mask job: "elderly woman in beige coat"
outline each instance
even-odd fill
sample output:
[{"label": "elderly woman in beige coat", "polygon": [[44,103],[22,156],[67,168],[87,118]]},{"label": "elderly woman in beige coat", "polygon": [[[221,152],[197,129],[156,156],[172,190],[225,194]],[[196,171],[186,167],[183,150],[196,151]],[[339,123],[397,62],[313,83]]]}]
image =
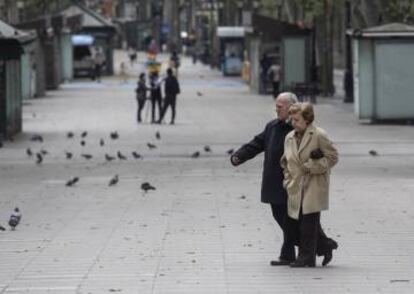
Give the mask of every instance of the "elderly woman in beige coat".
[{"label": "elderly woman in beige coat", "polygon": [[285,138],[284,154],[281,160],[281,164],[284,171],[284,186],[288,194],[288,202],[289,230],[292,238],[299,238],[299,254],[297,260],[290,265],[293,267],[315,267],[318,229],[320,226],[320,212],[328,209],[329,203],[329,184],[330,170],[338,162],[338,153],[324,130],[313,125],[314,118],[314,114],[312,105],[308,103],[296,103],[290,107],[289,112],[291,122],[294,128]]}]

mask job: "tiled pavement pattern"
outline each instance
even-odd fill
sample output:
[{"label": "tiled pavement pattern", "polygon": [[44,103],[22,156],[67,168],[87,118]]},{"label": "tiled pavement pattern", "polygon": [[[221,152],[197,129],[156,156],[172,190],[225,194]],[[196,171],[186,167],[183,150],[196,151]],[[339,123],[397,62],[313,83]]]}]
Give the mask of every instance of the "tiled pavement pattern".
[{"label": "tiled pavement pattern", "polygon": [[[0,224],[5,226],[13,208],[19,205],[23,214],[22,224],[14,231],[0,232],[0,293],[66,294],[139,293],[241,294],[262,293],[414,293],[414,180],[414,127],[406,125],[366,125],[358,123],[349,106],[339,101],[321,100],[316,107],[317,122],[327,130],[339,148],[340,160],[332,175],[331,192],[331,210],[322,214],[322,223],[327,233],[339,241],[339,247],[330,266],[311,269],[295,269],[269,266],[269,261],[277,257],[281,234],[271,217],[270,208],[259,201],[262,156],[236,169],[230,166],[226,153],[229,148],[235,148],[263,129],[265,122],[273,117],[272,101],[269,97],[252,95],[244,84],[235,78],[222,78],[218,73],[198,64],[194,66],[186,59],[180,74],[183,92],[179,99],[176,125],[135,125],[134,78],[124,85],[115,78],[106,79],[100,85],[87,81],[77,81],[49,94],[46,98],[28,101],[24,108],[24,132],[0,149]],[[37,151],[42,147],[50,152],[40,167],[24,154],[27,146]],[[104,162],[104,153],[115,155],[118,149],[129,157],[127,161]],[[142,181],[150,181],[158,189],[145,194],[140,189]],[[81,178],[76,187],[66,188],[64,183],[74,175]],[[108,187],[108,180],[117,173],[121,180],[116,187]],[[45,143],[30,142],[29,138],[36,133],[44,135]],[[85,147],[80,146],[79,133],[88,130]],[[107,136],[115,129],[120,133],[120,139],[112,142]],[[145,159],[134,161],[130,155],[133,150],[140,152]],[[74,159],[69,161],[64,158],[64,150],[74,152]],[[95,157],[89,161],[80,157],[80,153],[90,153]],[[147,142],[157,143],[158,148],[151,151],[145,146]],[[71,141],[64,135],[69,129],[77,135]],[[199,159],[193,159],[189,156],[196,150],[202,151]],[[211,145],[212,153],[207,155],[202,149],[205,144]],[[380,154],[374,157],[367,154],[372,148]],[[157,129],[163,137],[158,141],[154,136]],[[105,147],[98,146],[100,137],[105,139]]]}]

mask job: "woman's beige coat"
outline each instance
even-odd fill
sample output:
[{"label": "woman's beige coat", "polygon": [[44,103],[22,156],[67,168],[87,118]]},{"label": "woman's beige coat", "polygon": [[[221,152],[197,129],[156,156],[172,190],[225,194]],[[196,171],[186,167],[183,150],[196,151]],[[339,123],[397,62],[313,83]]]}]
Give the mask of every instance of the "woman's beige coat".
[{"label": "woman's beige coat", "polygon": [[[310,124],[307,128],[304,134],[299,147],[297,145],[297,141],[295,137],[295,131],[291,131],[285,138],[284,150],[284,154],[281,160],[281,164],[284,171],[284,186],[288,194],[288,214],[291,218],[298,219],[302,202],[302,213],[305,214],[313,213],[328,209],[329,205],[329,183],[330,169],[338,162],[338,154],[331,141],[329,140],[325,131]],[[310,159],[310,152],[318,148],[322,149],[324,156],[322,159]]]}]

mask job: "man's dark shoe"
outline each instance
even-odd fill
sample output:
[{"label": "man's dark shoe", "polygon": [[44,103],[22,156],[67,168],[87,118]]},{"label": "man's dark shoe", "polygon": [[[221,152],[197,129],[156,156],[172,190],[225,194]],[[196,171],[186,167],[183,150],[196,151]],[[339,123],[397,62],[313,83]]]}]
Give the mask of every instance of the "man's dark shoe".
[{"label": "man's dark shoe", "polygon": [[332,240],[331,245],[330,251],[329,249],[324,255],[323,261],[322,262],[322,266],[327,266],[325,265],[329,264],[333,257],[333,253],[332,252],[338,248],[338,243]]},{"label": "man's dark shoe", "polygon": [[290,267],[295,268],[313,267],[315,267],[315,261],[303,259],[297,259],[296,261],[290,264]]},{"label": "man's dark shoe", "polygon": [[322,266],[325,266],[331,261],[333,257],[332,250],[329,251],[325,254],[322,262]]},{"label": "man's dark shoe", "polygon": [[274,260],[270,261],[270,265],[273,266],[285,266],[290,265],[293,261],[294,263],[294,260],[290,260],[280,259],[278,260]]}]

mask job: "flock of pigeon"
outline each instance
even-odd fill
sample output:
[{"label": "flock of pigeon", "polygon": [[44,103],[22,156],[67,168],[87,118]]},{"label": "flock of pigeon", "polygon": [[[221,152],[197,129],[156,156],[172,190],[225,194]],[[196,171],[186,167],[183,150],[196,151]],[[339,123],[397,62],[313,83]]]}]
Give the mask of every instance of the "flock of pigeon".
[{"label": "flock of pigeon", "polygon": [[[26,151],[27,156],[31,158],[35,158],[35,164],[40,165],[43,163],[44,159],[50,153],[46,149],[42,148],[37,152],[34,152],[31,148],[27,148]],[[9,222],[10,229],[14,230],[21,220],[21,214],[19,208],[16,207],[10,217]],[[118,151],[115,157],[105,153],[105,160],[108,162],[118,159],[119,160],[128,160],[127,156]],[[141,190],[145,193],[152,190],[156,190],[156,188],[148,182],[143,182],[141,185]],[[73,177],[65,183],[65,187],[73,187],[80,181],[79,177]],[[117,185],[119,181],[119,176],[117,173],[109,180],[108,185],[110,187]],[[80,134],[80,146],[86,146],[86,138],[89,132],[85,131]],[[44,139],[41,135],[35,134],[30,139],[30,141],[43,143]],[[120,137],[117,131],[111,132],[109,136],[111,140],[116,140]],[[74,154],[72,152],[64,151],[66,159],[69,160],[73,159]],[[131,152],[134,159],[143,159],[142,155],[135,151]],[[86,160],[92,159],[94,155],[83,153],[80,156]],[[200,151],[196,151],[191,154],[191,158],[198,158],[202,155]],[[158,148],[156,144],[148,142],[147,147],[151,150]],[[65,136],[69,139],[73,139],[76,135],[72,132],[68,132]],[[211,153],[212,151],[209,145],[204,146],[204,153]],[[161,140],[161,135],[159,131],[156,131],[155,136],[156,140]],[[101,147],[105,145],[105,140],[102,137],[98,142]],[[234,150],[230,149],[225,152],[229,155],[233,154]],[[0,231],[7,230],[2,226],[0,225]]]},{"label": "flock of pigeon", "polygon": [[[27,156],[36,158],[36,164],[41,165],[43,161],[45,156],[49,154],[49,152],[43,148],[37,152],[33,152],[31,148],[27,148],[26,151]],[[105,160],[109,162],[114,160],[118,158],[120,160],[128,160],[127,156],[122,153],[118,150],[116,156],[112,156],[106,153],[105,154]],[[145,193],[151,190],[155,190],[157,189],[148,182],[143,182],[141,188]],[[65,187],[72,187],[76,185],[79,181],[79,177],[73,177],[66,182]],[[117,185],[119,181],[119,175],[115,174],[109,181],[108,185],[109,187]],[[43,137],[38,134],[34,134],[30,139],[30,141],[43,143],[44,141]],[[86,138],[89,132],[85,131],[80,134],[81,141],[80,142],[81,147],[86,145]],[[110,132],[109,138],[113,140],[118,140],[119,136],[118,132]],[[131,152],[134,159],[143,159],[142,155],[135,151]],[[93,159],[93,155],[85,153],[82,153],[80,156],[87,160]],[[71,160],[74,156],[72,152],[65,151],[65,156],[67,160]],[[150,150],[156,149],[157,145],[149,142],[148,141],[147,146]],[[67,132],[66,137],[71,140],[76,135],[72,132]],[[99,144],[101,147],[105,145],[105,141],[102,137],[99,141]],[[155,134],[156,139],[161,140],[161,135],[158,130]]]},{"label": "flock of pigeon", "polygon": [[[26,151],[27,156],[36,158],[36,164],[40,165],[43,161],[45,156],[49,154],[49,152],[42,148],[39,152],[34,152],[29,148],[27,148]],[[118,150],[116,156],[112,156],[106,153],[105,154],[105,160],[109,162],[117,159],[120,160],[127,160],[127,156],[122,153]],[[79,177],[74,177],[66,182],[66,187],[72,187],[79,181]],[[45,141],[41,135],[36,134],[29,139],[32,141],[41,143]],[[80,134],[81,142],[80,140],[81,147],[86,145],[85,137],[86,138],[89,132],[85,131]],[[117,184],[119,180],[119,176],[115,175],[109,182],[108,186],[113,186]],[[143,159],[142,155],[135,151],[132,151],[131,153],[134,159]],[[110,133],[110,137],[113,141],[119,138],[119,134],[116,131]],[[87,160],[93,159],[93,155],[85,153],[82,153],[80,156]],[[191,158],[197,158],[201,156],[201,151],[196,151],[191,154]],[[147,147],[151,150],[156,149],[158,145],[148,142]],[[65,151],[65,155],[67,160],[73,159],[73,153]],[[206,145],[204,148],[204,152],[208,153],[212,153],[210,146]],[[75,136],[73,132],[68,132],[66,136],[71,140]],[[155,138],[158,140],[161,140],[161,135],[158,130],[155,134]],[[102,137],[99,142],[101,147],[105,145],[105,141]],[[230,149],[225,152],[229,155],[233,154],[234,150]],[[142,189],[146,192],[153,189]],[[155,190],[155,188],[151,185],[149,186]]]}]

